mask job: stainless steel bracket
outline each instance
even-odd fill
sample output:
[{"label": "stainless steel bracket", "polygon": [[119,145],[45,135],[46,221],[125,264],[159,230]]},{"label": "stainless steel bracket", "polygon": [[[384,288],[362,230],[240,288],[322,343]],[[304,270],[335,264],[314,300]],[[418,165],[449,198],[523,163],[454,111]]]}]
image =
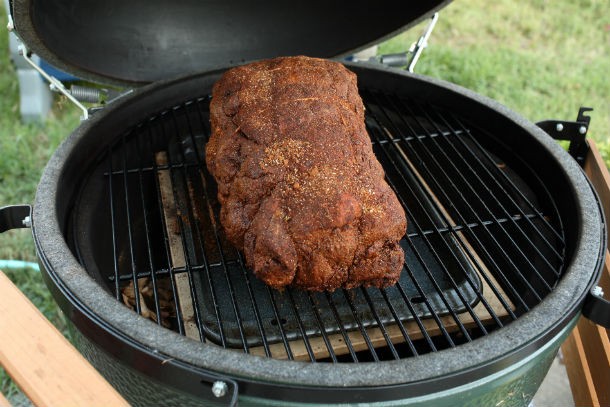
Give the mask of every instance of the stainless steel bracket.
[{"label": "stainless steel bracket", "polygon": [[71,93],[59,80],[52,76],[48,74],[33,61],[30,57],[30,53],[24,44],[20,44],[18,50],[20,55],[24,58],[26,62],[34,68],[41,76],[49,82],[51,91],[57,91],[65,96],[77,107],[84,113],[81,117],[81,120],[87,120],[89,116],[88,109],[75,98]]},{"label": "stainless steel bracket", "polygon": [[10,13],[10,9],[9,12],[7,16],[7,20],[8,20],[7,25],[7,29],[10,33],[11,32],[14,30],[14,22],[11,14]]},{"label": "stainless steel bracket", "polygon": [[545,120],[535,124],[556,140],[561,140],[570,141],[568,151],[582,167],[584,164],[589,148],[586,138],[591,118],[584,114],[594,109],[587,107],[580,107],[576,121]]},{"label": "stainless steel bracket", "polygon": [[582,313],[585,317],[595,323],[608,329],[610,329],[610,301],[609,301],[603,297],[604,293],[599,286],[594,286],[589,293],[583,306]]},{"label": "stainless steel bracket", "polygon": [[412,57],[407,66],[407,70],[410,72],[414,71],[415,66],[420,58],[424,50],[428,45],[428,41],[435,27],[439,17],[439,13],[437,11],[432,17],[430,22],[417,42],[415,42],[410,46],[409,52],[412,56]]},{"label": "stainless steel bracket", "polygon": [[[64,85],[56,78],[48,74],[36,63],[30,58],[31,54],[18,36],[17,37],[21,43],[18,47],[18,51],[25,61],[45,79],[49,82],[49,86],[52,91],[58,91],[64,95],[76,106],[83,112],[80,120],[84,120],[88,119],[89,115],[88,109],[78,101]],[[15,28],[12,16],[9,11],[7,29],[10,32],[14,32]]]},{"label": "stainless steel bracket", "polygon": [[13,205],[0,207],[0,233],[14,229],[31,227],[31,216],[32,206],[25,204],[23,205]]}]

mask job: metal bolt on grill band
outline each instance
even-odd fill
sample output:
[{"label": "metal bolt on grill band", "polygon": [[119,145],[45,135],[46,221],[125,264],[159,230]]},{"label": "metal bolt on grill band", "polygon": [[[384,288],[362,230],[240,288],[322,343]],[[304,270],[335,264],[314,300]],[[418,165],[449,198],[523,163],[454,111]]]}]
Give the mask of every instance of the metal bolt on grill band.
[{"label": "metal bolt on grill band", "polygon": [[334,363],[397,360],[454,347],[490,333],[510,323],[539,303],[556,286],[563,272],[566,247],[557,210],[543,184],[517,157],[503,154],[501,143],[456,114],[412,100],[372,90],[361,90],[366,109],[366,123],[375,154],[385,170],[388,184],[394,189],[408,216],[408,230],[401,242],[406,259],[399,283],[386,289],[362,288],[325,293],[307,292],[290,288],[280,292],[263,285],[246,267],[242,255],[226,241],[220,222],[215,183],[205,168],[204,149],[209,133],[208,97],[196,99],[157,114],[122,135],[100,159],[104,167],[99,180],[107,192],[104,212],[111,237],[105,250],[113,254],[103,278],[109,291],[138,313],[189,338],[236,351],[274,358]]}]

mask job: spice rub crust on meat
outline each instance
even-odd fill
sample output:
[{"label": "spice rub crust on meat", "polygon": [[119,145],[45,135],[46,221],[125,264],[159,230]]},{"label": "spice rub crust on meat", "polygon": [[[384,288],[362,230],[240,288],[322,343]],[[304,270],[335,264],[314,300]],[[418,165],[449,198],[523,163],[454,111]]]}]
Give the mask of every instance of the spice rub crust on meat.
[{"label": "spice rub crust on meat", "polygon": [[206,165],[218,183],[218,198],[221,205],[220,219],[228,239],[244,253],[247,264],[262,281],[274,288],[292,286],[318,291],[365,286],[385,287],[397,283],[405,256],[398,242],[406,232],[406,216],[397,198],[384,179],[384,171],[374,155],[364,122],[364,107],[357,90],[356,75],[337,62],[300,56],[265,60],[234,68],[226,72],[214,86],[210,106],[212,135],[206,146]]}]

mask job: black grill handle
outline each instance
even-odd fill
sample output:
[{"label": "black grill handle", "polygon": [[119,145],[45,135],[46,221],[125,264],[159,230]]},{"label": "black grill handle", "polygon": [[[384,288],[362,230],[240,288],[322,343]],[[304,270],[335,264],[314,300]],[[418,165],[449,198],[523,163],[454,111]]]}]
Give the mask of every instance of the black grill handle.
[{"label": "black grill handle", "polygon": [[583,316],[595,323],[602,326],[607,329],[610,329],[610,301],[603,298],[604,293],[599,286],[595,286],[590,291],[585,301],[582,311]]},{"label": "black grill handle", "polygon": [[21,228],[26,228],[31,226],[31,211],[32,209],[31,205],[24,204],[22,205],[13,205],[0,207],[0,233],[2,233],[9,230]]},{"label": "black grill handle", "polygon": [[397,67],[402,67],[407,66],[409,62],[408,53],[406,52],[400,52],[402,53],[385,54],[379,56],[379,62],[386,66]]}]

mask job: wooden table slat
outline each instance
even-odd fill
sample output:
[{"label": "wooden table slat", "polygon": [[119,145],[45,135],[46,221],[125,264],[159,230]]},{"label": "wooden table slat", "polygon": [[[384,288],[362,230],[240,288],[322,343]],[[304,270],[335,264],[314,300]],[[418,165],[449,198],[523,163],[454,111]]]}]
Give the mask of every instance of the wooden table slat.
[{"label": "wooden table slat", "polygon": [[9,279],[4,273],[0,272],[0,363],[22,390],[36,406],[127,406],[128,404],[41,313]]}]

